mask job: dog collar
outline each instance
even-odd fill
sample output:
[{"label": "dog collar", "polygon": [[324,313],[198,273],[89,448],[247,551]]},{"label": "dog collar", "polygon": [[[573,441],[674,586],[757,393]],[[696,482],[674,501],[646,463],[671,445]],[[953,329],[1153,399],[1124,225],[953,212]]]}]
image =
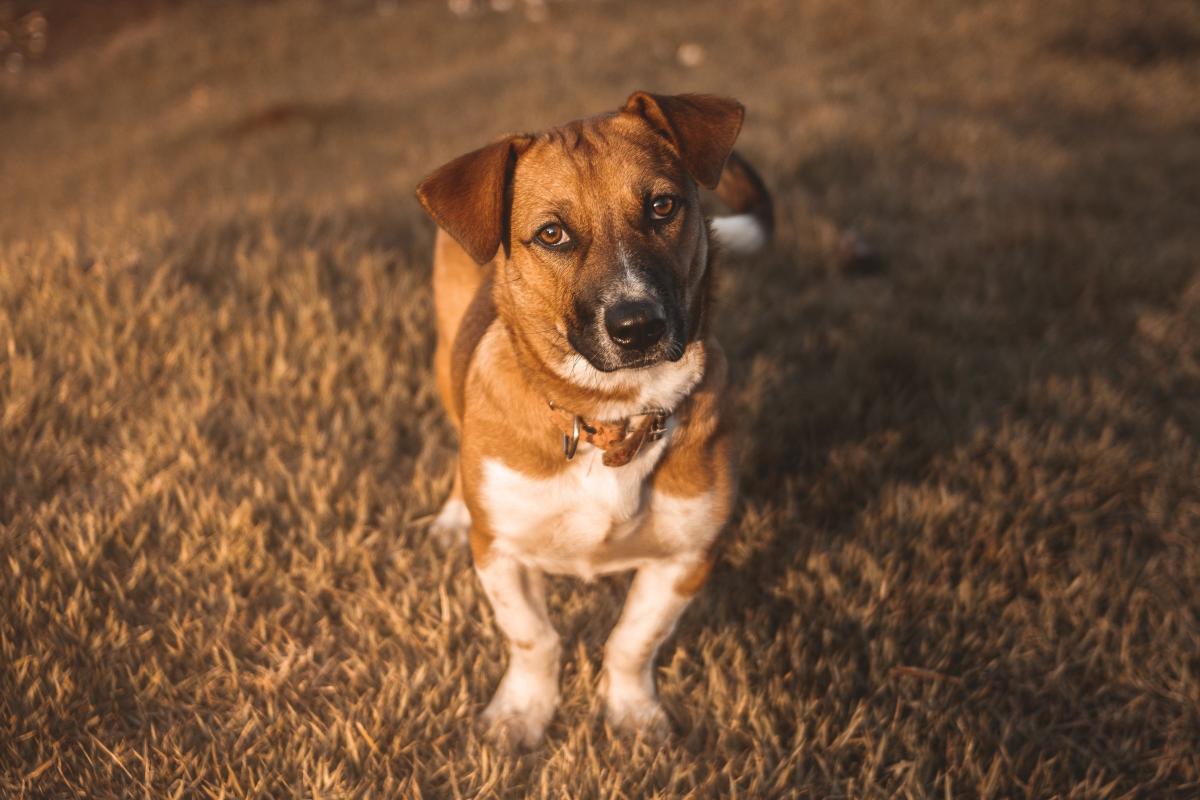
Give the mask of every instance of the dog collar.
[{"label": "dog collar", "polygon": [[563,432],[563,450],[566,460],[573,460],[580,438],[604,451],[603,462],[608,467],[618,467],[627,464],[635,457],[646,441],[657,441],[666,434],[666,423],[672,412],[659,408],[650,409],[620,420],[612,421],[590,421],[557,406],[551,401],[547,401],[553,423]]}]

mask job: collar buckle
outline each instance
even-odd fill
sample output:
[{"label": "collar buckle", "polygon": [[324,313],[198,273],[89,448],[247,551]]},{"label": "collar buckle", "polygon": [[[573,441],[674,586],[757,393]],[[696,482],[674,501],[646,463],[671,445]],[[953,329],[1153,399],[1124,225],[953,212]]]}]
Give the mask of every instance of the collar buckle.
[{"label": "collar buckle", "polygon": [[667,420],[671,413],[662,408],[655,408],[643,413],[651,416],[650,426],[647,432],[647,439],[650,441],[657,441],[663,438],[667,432]]}]

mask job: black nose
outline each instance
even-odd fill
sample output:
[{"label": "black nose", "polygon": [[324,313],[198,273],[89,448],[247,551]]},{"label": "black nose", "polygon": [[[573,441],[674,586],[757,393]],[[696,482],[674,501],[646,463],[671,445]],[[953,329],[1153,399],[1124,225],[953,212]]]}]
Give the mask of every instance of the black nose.
[{"label": "black nose", "polygon": [[665,313],[659,304],[645,301],[624,301],[609,307],[605,312],[605,326],[611,339],[622,348],[633,350],[644,350],[658,342],[666,331]]}]

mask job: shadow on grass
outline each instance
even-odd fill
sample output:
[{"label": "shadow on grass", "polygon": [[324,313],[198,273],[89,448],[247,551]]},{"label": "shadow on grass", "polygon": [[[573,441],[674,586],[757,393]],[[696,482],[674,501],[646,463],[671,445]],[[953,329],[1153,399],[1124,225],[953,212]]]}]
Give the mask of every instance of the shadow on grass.
[{"label": "shadow on grass", "polygon": [[[1156,502],[1183,504],[1196,493],[1161,455],[1182,444],[1194,448],[1200,412],[1195,374],[1181,375],[1148,350],[1138,326],[1149,309],[1178,320],[1189,314],[1188,285],[1196,281],[1194,261],[1184,247],[1194,204],[1174,205],[1158,189],[1177,184],[1176,171],[1200,167],[1200,157],[1182,129],[1147,140],[1132,121],[1115,146],[1082,151],[1072,170],[1037,176],[1019,190],[1040,207],[981,209],[981,227],[955,244],[937,230],[942,220],[921,213],[926,197],[870,199],[861,185],[872,171],[871,154],[848,145],[795,170],[845,193],[845,214],[869,218],[890,204],[909,207],[889,232],[888,273],[861,281],[814,271],[815,247],[778,248],[734,276],[722,312],[732,317],[722,335],[743,391],[740,404],[747,435],[739,516],[731,525],[728,550],[703,597],[681,625],[680,642],[739,634],[755,655],[750,684],[766,687],[781,676],[787,697],[768,701],[796,710],[780,736],[827,743],[866,706],[870,725],[892,732],[891,765],[924,750],[920,766],[926,779],[975,755],[1005,753],[1006,769],[1019,780],[1117,773],[1132,784],[1188,779],[1185,751],[1200,738],[1195,708],[1172,687],[1177,655],[1158,656],[1157,647],[1178,648],[1183,629],[1164,630],[1147,608],[1193,607],[1177,538],[1186,518],[1155,515]],[[1152,220],[1131,220],[1108,193],[1140,187],[1153,189]],[[716,722],[710,717],[684,739],[697,755],[709,744]],[[1135,664],[1113,652],[1123,646],[1146,660]],[[802,641],[801,650],[772,646],[775,638]],[[822,717],[835,728],[814,733],[809,721]],[[1169,345],[1187,353],[1184,332]],[[846,756],[868,762],[871,752]]]}]

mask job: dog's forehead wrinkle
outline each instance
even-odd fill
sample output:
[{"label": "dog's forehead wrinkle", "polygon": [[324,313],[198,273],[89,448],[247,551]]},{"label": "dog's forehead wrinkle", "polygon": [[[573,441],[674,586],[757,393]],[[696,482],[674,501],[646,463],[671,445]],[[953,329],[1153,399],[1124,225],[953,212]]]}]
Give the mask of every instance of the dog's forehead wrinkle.
[{"label": "dog's forehead wrinkle", "polygon": [[611,127],[620,117],[582,121],[550,129],[537,136],[521,162],[537,163],[539,169],[568,168],[580,177],[586,176],[593,180],[607,177],[627,180],[655,173],[664,173],[674,180],[679,174],[678,161],[670,147],[657,136],[643,128]]},{"label": "dog's forehead wrinkle", "polygon": [[598,200],[604,196],[603,179],[589,162],[567,157],[560,151],[540,151],[531,154],[529,158],[518,166],[514,181],[514,204],[518,213],[524,212],[534,214],[544,211],[565,210],[569,212],[596,206]]}]

